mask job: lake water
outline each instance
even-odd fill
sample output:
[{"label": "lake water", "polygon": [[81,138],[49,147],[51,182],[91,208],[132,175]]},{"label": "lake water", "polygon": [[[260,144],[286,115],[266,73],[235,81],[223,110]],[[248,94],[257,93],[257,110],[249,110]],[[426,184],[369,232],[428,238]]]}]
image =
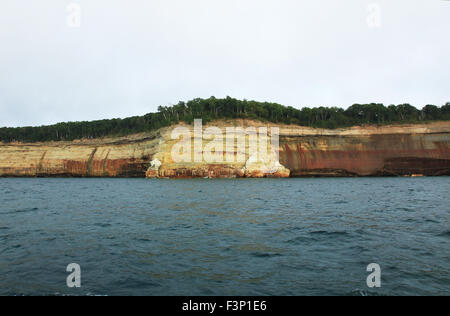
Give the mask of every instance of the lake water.
[{"label": "lake water", "polygon": [[[293,295],[450,295],[450,179],[446,177],[432,178],[333,178],[311,179],[172,180],[118,179],[0,179],[0,295]],[[71,289],[66,286],[66,266],[75,262],[81,266],[81,288]],[[381,266],[381,288],[371,289],[366,286],[367,265],[375,262]]]}]

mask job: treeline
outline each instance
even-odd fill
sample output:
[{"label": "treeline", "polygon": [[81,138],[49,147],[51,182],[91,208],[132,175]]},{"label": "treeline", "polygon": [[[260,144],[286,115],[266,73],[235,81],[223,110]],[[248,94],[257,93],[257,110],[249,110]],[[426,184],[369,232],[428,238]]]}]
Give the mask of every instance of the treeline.
[{"label": "treeline", "polygon": [[207,99],[195,99],[188,102],[180,102],[173,106],[168,107],[160,106],[158,112],[122,119],[113,119],[84,122],[74,122],[60,123],[53,125],[36,127],[0,128],[0,142],[27,142],[72,140],[86,138],[97,138],[107,136],[121,136],[136,133],[150,131],[181,122],[191,123],[195,118],[201,118],[206,122],[217,119],[247,118],[276,123],[292,124],[322,128],[335,128],[366,124],[415,123],[437,120],[450,120],[450,102],[440,107],[433,105],[427,105],[421,111],[409,104],[394,105],[386,106],[374,103],[368,104],[354,104],[346,110],[336,107],[301,108],[301,110],[291,107],[287,107],[274,103],[239,100],[229,97],[222,99],[211,98]]}]

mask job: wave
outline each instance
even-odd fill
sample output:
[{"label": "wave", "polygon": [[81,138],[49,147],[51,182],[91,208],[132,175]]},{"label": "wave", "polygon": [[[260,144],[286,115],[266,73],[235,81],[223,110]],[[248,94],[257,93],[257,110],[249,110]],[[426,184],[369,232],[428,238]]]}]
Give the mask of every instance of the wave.
[{"label": "wave", "polygon": [[313,235],[319,235],[335,237],[340,236],[350,236],[350,234],[348,232],[344,231],[313,231],[308,234]]},{"label": "wave", "polygon": [[437,236],[442,237],[450,237],[450,230],[446,231],[445,231],[437,235]]},{"label": "wave", "polygon": [[277,253],[266,253],[258,252],[255,252],[251,253],[252,256],[260,258],[269,258],[282,256],[281,254]]},{"label": "wave", "polygon": [[28,208],[15,210],[3,212],[1,214],[5,215],[10,214],[25,213],[38,211],[40,209],[36,207],[32,207],[34,208]]}]

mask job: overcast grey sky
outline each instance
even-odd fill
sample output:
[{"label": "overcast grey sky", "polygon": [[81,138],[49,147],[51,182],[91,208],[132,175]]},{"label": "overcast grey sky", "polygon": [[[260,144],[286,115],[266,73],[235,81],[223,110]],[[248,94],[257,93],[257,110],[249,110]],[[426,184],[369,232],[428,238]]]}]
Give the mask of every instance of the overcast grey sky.
[{"label": "overcast grey sky", "polygon": [[[198,97],[225,96],[275,102],[300,108],[304,106],[340,106],[345,108],[354,103],[381,102],[388,104],[410,103],[420,107],[428,103],[441,105],[450,100],[450,1],[428,0],[177,0],[0,0],[0,126],[38,125],[66,121],[88,120],[139,115],[155,111],[158,105],[168,105]],[[69,3],[78,3],[81,8],[81,25],[77,29],[73,13],[66,10]]]}]

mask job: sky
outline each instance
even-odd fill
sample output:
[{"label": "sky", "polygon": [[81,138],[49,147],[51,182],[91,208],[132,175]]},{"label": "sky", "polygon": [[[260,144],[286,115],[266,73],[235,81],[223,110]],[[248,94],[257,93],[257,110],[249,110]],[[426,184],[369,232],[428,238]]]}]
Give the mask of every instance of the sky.
[{"label": "sky", "polygon": [[355,103],[380,102],[386,104],[410,103],[420,108],[427,104],[443,105],[450,100],[450,1],[428,0],[175,0],[0,0],[0,126],[22,126],[51,124],[63,121],[77,121],[134,116],[156,111],[159,105],[167,106],[199,97],[206,98],[211,96],[275,102],[292,107],[338,106],[345,108]]}]

